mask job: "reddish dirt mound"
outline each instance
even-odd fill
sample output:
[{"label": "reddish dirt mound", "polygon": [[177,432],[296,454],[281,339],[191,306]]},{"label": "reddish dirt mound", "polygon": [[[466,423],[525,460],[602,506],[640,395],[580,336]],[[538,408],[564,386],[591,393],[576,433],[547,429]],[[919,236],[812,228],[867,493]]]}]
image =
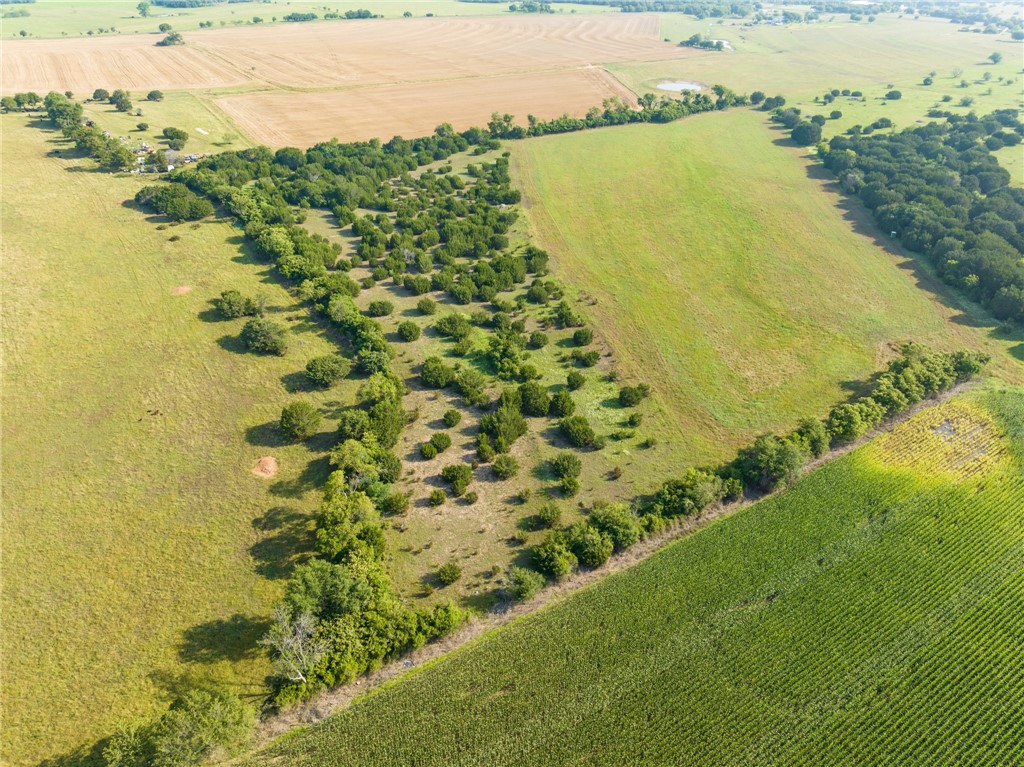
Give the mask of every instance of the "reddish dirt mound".
[{"label": "reddish dirt mound", "polygon": [[186,294],[192,291],[192,286],[179,286],[171,289],[171,294],[175,296],[182,295]]},{"label": "reddish dirt mound", "polygon": [[253,474],[260,477],[267,478],[275,476],[278,471],[278,461],[273,457],[269,456],[265,456],[258,459],[255,466],[252,470]]}]

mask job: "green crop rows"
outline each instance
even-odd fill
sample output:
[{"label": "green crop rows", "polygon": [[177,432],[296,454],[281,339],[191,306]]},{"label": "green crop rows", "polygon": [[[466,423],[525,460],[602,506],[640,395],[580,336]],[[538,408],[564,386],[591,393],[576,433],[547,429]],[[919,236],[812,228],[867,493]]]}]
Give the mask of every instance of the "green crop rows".
[{"label": "green crop rows", "polygon": [[512,624],[444,661],[371,695],[318,727],[288,738],[251,763],[268,765],[276,756],[293,765],[711,765],[1008,765],[1024,754],[1024,666],[1019,661],[1024,645],[1024,400],[1020,390],[989,390],[939,406],[946,425],[936,435],[956,434],[960,418],[987,429],[991,438],[980,447],[975,439],[958,456],[955,443],[945,454],[954,463],[988,452],[984,470],[962,477],[934,472],[934,457],[909,462],[901,438],[917,438],[913,423],[809,475],[788,492],[751,507],[556,605]]}]

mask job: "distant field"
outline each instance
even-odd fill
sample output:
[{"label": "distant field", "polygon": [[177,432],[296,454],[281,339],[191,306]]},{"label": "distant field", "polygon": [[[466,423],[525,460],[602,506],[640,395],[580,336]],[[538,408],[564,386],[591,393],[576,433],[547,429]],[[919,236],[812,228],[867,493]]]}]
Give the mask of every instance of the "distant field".
[{"label": "distant field", "polygon": [[657,394],[659,455],[675,465],[722,458],[761,431],[784,429],[802,416],[820,415],[850,394],[843,384],[864,379],[892,354],[891,345],[910,338],[940,347],[964,345],[991,349],[997,371],[1018,381],[1023,371],[985,332],[949,320],[959,314],[933,298],[872,237],[855,214],[843,212],[841,198],[794,151],[772,143],[776,136],[759,113],[740,109],[661,126],[645,125],[526,140],[509,145],[527,198],[526,212],[537,244],[550,249],[558,261],[555,273],[595,304],[587,309],[616,352],[618,367],[629,376],[650,382]]},{"label": "distant field", "polygon": [[31,89],[43,92],[50,89],[90,92],[96,87],[138,89],[200,89],[252,84],[275,88],[304,89],[436,80],[581,67],[593,63],[691,57],[693,53],[658,41],[658,17],[652,14],[606,15],[583,17],[555,15],[468,19],[355,20],[333,24],[287,24],[269,29],[258,27],[198,31],[186,37],[188,45],[160,48],[153,37],[139,35],[96,39],[8,41],[1,66],[3,94]]},{"label": "distant field", "polygon": [[[958,26],[945,20],[881,14],[875,23],[849,23],[847,15],[836,14],[835,21],[777,27],[762,25],[744,28],[742,20],[698,20],[680,15],[666,14],[661,17],[661,36],[676,42],[697,33],[710,38],[730,40],[735,50],[723,52],[698,52],[694,57],[681,61],[610,64],[608,68],[635,92],[655,91],[660,82],[677,78],[713,84],[722,83],[742,93],[758,90],[786,96],[789,105],[799,106],[808,114],[828,114],[833,110],[843,111],[843,118],[827,123],[826,136],[842,131],[855,123],[866,124],[885,115],[904,128],[926,118],[926,112],[933,105],[964,114],[970,109],[958,105],[965,95],[975,100],[971,107],[980,114],[1001,107],[1020,107],[1024,93],[1024,77],[1020,74],[1024,43],[1011,40],[1008,33],[989,35],[958,32]],[[832,105],[815,105],[813,99],[829,89],[861,90],[868,97],[866,103],[839,97]],[[880,98],[892,86],[904,94],[900,101],[884,101]],[[989,53],[1002,52],[1004,61],[994,66],[988,60]],[[924,76],[936,72],[933,85],[922,85]],[[948,104],[939,101],[946,93],[953,98]],[[961,79],[968,80],[968,88],[959,87]],[[956,78],[953,70],[963,70]],[[987,72],[992,80],[982,80]]]},{"label": "distant field", "polygon": [[635,105],[635,96],[604,69],[595,67],[550,72],[469,78],[458,82],[443,81],[303,93],[272,92],[218,98],[216,104],[258,142],[274,147],[293,145],[308,146],[332,136],[340,136],[349,141],[360,141],[377,137],[386,140],[395,135],[410,137],[429,135],[440,123],[450,123],[457,130],[486,125],[494,112],[533,115],[545,120],[567,113],[581,117],[592,107],[613,96]]},{"label": "distant field", "polygon": [[[420,18],[429,14],[436,16],[462,16],[508,14],[508,3],[465,3],[452,0],[369,0],[348,4],[327,4],[322,0],[262,0],[246,3],[227,3],[201,8],[169,8],[152,6],[149,18],[139,17],[135,3],[128,0],[44,0],[25,8],[13,7],[4,10],[27,10],[30,16],[11,18],[4,21],[4,37],[19,38],[22,29],[31,36],[55,38],[108,35],[149,32],[156,33],[159,23],[170,23],[174,29],[185,31],[198,29],[201,22],[214,22],[215,28],[252,25],[254,17],[260,17],[264,26],[291,24],[283,20],[284,16],[293,13],[316,13],[321,19],[315,23],[336,24],[346,22],[341,20],[324,20],[323,16],[330,11],[342,13],[357,8],[364,8],[384,17],[402,17],[406,11]],[[558,13],[600,13],[616,10],[603,6],[558,4]]]},{"label": "distant field", "polygon": [[945,404],[810,475],[784,494],[757,504],[552,607],[518,621],[444,660],[372,694],[317,727],[282,741],[248,763],[254,765],[533,765],[867,765],[1012,765],[1024,747],[1019,721],[1024,672],[1018,660],[1024,600],[1024,390],[990,390]]},{"label": "distant field", "polygon": [[[3,117],[3,469],[2,698],[4,706],[3,764],[28,766],[109,734],[120,717],[149,714],[189,679],[221,679],[245,696],[261,696],[268,663],[254,647],[301,536],[303,515],[317,504],[322,477],[305,446],[278,445],[272,425],[289,396],[281,380],[330,347],[262,266],[240,256],[231,227],[214,221],[159,230],[140,212],[122,207],[143,181],[93,172],[91,163],[47,157],[51,136],[16,115]],[[233,286],[251,295],[261,291],[282,318],[293,319],[293,350],[284,358],[262,358],[237,352],[241,321],[211,321],[208,299]],[[281,472],[271,480],[251,475],[257,458],[276,456]]]}]

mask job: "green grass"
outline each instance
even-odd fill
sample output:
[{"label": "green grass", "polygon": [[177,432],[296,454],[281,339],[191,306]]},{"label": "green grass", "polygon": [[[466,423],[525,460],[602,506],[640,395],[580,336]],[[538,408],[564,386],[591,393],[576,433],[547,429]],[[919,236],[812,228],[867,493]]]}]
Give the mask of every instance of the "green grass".
[{"label": "green grass", "polygon": [[[780,27],[765,26],[743,27],[739,20],[703,20],[668,13],[662,17],[662,35],[675,43],[697,32],[706,37],[729,40],[736,50],[724,52],[698,52],[684,60],[608,65],[608,69],[636,93],[657,92],[658,83],[679,78],[711,84],[720,83],[744,94],[756,90],[787,97],[787,106],[799,107],[808,115],[842,111],[843,118],[829,121],[823,131],[826,138],[857,124],[866,125],[885,115],[900,128],[926,121],[929,108],[936,107],[963,115],[972,110],[980,114],[999,108],[1020,108],[1024,99],[1024,77],[1021,70],[1022,43],[1010,40],[1008,33],[988,35],[957,32],[958,26],[943,20],[883,14],[873,23],[850,23],[845,15],[836,15],[836,21]],[[865,102],[841,97],[828,106],[813,101],[831,89],[862,90]],[[886,101],[881,97],[893,87],[904,95],[899,101]],[[993,66],[987,58],[994,50],[1003,53],[1003,62]],[[922,85],[925,75],[936,72],[932,86]],[[965,95],[975,101],[969,108],[958,104]],[[960,80],[968,80],[968,88],[960,88]],[[953,101],[940,102],[947,93]],[[989,73],[992,81],[982,80]]]},{"label": "green grass", "polygon": [[[29,765],[108,735],[122,716],[149,714],[165,704],[175,689],[191,680],[221,680],[251,700],[261,699],[268,663],[255,647],[292,556],[304,537],[304,515],[318,503],[323,468],[306,446],[280,445],[273,424],[289,396],[285,387],[308,357],[332,348],[265,268],[240,254],[238,232],[225,223],[209,222],[158,229],[144,214],[121,205],[146,181],[141,178],[94,173],[92,162],[46,157],[49,151],[66,147],[57,134],[27,126],[25,114],[3,119],[3,328],[4,348],[2,637],[5,765]],[[215,322],[207,301],[228,287],[266,295],[274,316],[290,322],[293,349],[283,358],[256,357],[238,352],[239,321]],[[258,479],[249,470],[262,455],[276,456],[282,469],[275,479]],[[304,395],[327,407],[342,393]],[[186,295],[172,295],[172,288],[190,286]]]},{"label": "green grass", "polygon": [[784,145],[759,113],[741,109],[688,119],[667,126],[643,125],[527,140],[510,145],[537,243],[557,256],[556,274],[594,304],[586,309],[617,355],[616,364],[627,378],[649,381],[656,393],[652,425],[663,442],[645,461],[653,481],[682,464],[722,458],[761,431],[786,429],[802,416],[820,415],[850,394],[845,384],[866,379],[892,352],[890,345],[910,338],[937,346],[984,346],[997,356],[996,369],[1020,377],[1020,365],[1007,357],[1002,345],[978,330],[947,320],[953,313],[914,283],[929,278],[900,268],[891,254],[877,246],[862,220],[817,176],[821,172]]},{"label": "green grass", "polygon": [[320,725],[293,735],[247,762],[252,765],[470,765],[661,764],[686,765],[1011,764],[1024,746],[1018,720],[1024,673],[1016,660],[1024,605],[1024,536],[1019,519],[1024,500],[1024,390],[995,388],[951,402],[807,476],[789,491],[726,518],[628,570],[495,632],[445,660],[368,695]]},{"label": "green grass", "polygon": [[[402,17],[407,11],[420,18],[428,14],[436,16],[462,16],[508,14],[508,3],[471,3],[454,0],[365,0],[348,3],[326,3],[321,0],[262,0],[258,3],[227,3],[201,8],[165,8],[152,5],[148,19],[140,17],[133,0],[42,0],[25,6],[4,6],[5,11],[21,9],[29,11],[30,16],[4,19],[3,37],[20,39],[22,30],[37,38],[77,37],[89,34],[109,36],[119,34],[157,33],[160,23],[169,23],[177,31],[198,30],[200,22],[213,21],[215,29],[243,25],[251,25],[254,16],[262,17],[264,26],[276,24],[291,24],[281,20],[286,14],[312,12],[321,17],[319,21],[306,23],[345,23],[342,19],[325,21],[321,18],[327,11],[343,12],[360,8],[388,18]],[[558,13],[601,13],[615,10],[602,6],[566,4],[557,6]]]}]

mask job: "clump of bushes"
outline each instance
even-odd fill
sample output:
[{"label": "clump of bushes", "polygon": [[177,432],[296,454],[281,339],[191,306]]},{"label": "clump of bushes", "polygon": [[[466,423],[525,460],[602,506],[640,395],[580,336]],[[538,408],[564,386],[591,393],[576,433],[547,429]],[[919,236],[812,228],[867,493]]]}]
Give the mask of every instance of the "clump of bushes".
[{"label": "clump of bushes", "polygon": [[369,303],[367,310],[368,315],[372,317],[381,317],[391,315],[394,311],[394,305],[392,302],[385,300],[374,300]]},{"label": "clump of bushes", "polygon": [[264,318],[254,318],[247,321],[241,332],[240,337],[247,349],[254,352],[284,355],[287,351],[288,345],[286,328],[280,323]]},{"label": "clump of bushes", "polygon": [[567,386],[570,391],[574,391],[580,389],[585,384],[586,380],[585,376],[578,371],[571,371],[567,376]]},{"label": "clump of bushes", "polygon": [[560,432],[573,446],[581,448],[594,446],[598,444],[598,437],[585,417],[581,415],[575,415],[562,419],[559,423]]},{"label": "clump of bushes", "polygon": [[213,300],[214,308],[226,319],[233,319],[245,316],[262,316],[262,307],[255,299],[244,297],[238,290],[226,290],[217,298]]},{"label": "clump of bushes", "polygon": [[443,468],[441,474],[442,479],[449,483],[452,495],[456,497],[462,496],[472,481],[473,477],[472,469],[469,465],[460,463],[461,464],[451,464]]},{"label": "clump of bushes", "polygon": [[446,410],[442,417],[442,420],[446,428],[455,428],[461,421],[462,415],[457,409],[451,408]]},{"label": "clump of bushes", "polygon": [[561,510],[553,503],[546,503],[539,508],[536,516],[539,524],[543,527],[550,528],[557,527],[561,519]]},{"label": "clump of bushes", "polygon": [[308,379],[313,385],[328,389],[351,372],[351,363],[345,357],[335,354],[330,354],[313,358],[308,361],[305,370]]},{"label": "clump of bushes", "polygon": [[535,571],[527,568],[514,566],[509,568],[505,581],[505,587],[511,597],[517,601],[527,601],[535,596],[544,587],[544,576]]},{"label": "clump of bushes", "polygon": [[432,490],[428,498],[428,501],[431,506],[436,507],[444,504],[447,499],[447,496],[444,490],[439,488]]},{"label": "clump of bushes", "polygon": [[646,383],[642,383],[636,386],[625,386],[621,387],[618,398],[619,402],[622,407],[633,407],[637,405],[650,394],[650,388]]}]

